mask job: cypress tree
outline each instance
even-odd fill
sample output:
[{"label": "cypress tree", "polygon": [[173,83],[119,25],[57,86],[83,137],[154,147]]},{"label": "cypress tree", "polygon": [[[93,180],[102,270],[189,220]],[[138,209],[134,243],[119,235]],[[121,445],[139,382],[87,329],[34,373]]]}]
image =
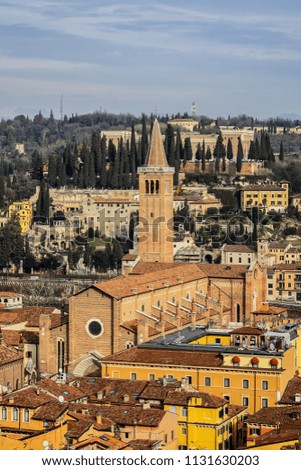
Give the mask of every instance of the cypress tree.
[{"label": "cypress tree", "polygon": [[236,164],[237,172],[240,172],[242,168],[242,162],[244,157],[243,152],[243,150],[240,137],[238,137],[238,142],[237,159]]},{"label": "cypress tree", "polygon": [[227,159],[229,160],[233,160],[233,148],[231,139],[229,137],[227,144]]},{"label": "cypress tree", "polygon": [[251,140],[249,148],[248,156],[248,160],[255,160],[256,154],[255,144],[253,140]]},{"label": "cypress tree", "polygon": [[212,156],[211,150],[209,146],[208,145],[206,152],[205,157],[207,161],[211,160]]},{"label": "cypress tree", "polygon": [[202,153],[201,157],[202,159],[202,171],[204,172],[206,168],[206,164],[205,151],[205,143],[203,139],[202,149]]},{"label": "cypress tree", "polygon": [[49,183],[51,187],[55,187],[57,182],[57,158],[55,154],[51,154],[48,161],[48,176],[47,178]]},{"label": "cypress tree", "polygon": [[186,137],[184,143],[183,158],[186,164],[186,161],[191,161],[193,157],[192,147],[190,137]]},{"label": "cypress tree", "polygon": [[0,177],[0,209],[3,209],[5,204],[4,200],[5,194],[5,186],[3,177]]},{"label": "cypress tree", "polygon": [[[93,163],[94,163],[94,178],[100,175],[101,169],[101,161],[100,140],[100,136],[97,132],[93,132],[91,138],[91,150],[90,150]],[[92,179],[92,169],[90,172],[90,176]],[[95,186],[95,181],[94,184]]]},{"label": "cypress tree", "polygon": [[146,125],[146,117],[143,113],[142,118],[142,127],[141,146],[141,160],[140,165],[144,165],[145,164],[148,148],[148,137]]},{"label": "cypress tree", "polygon": [[130,165],[131,181],[131,185],[134,189],[135,188],[137,184],[137,155],[137,150],[136,143],[135,130],[134,123],[132,123],[131,133],[130,150]]},{"label": "cypress tree", "polygon": [[259,160],[260,158],[260,145],[257,137],[256,136],[255,143],[255,160]]},{"label": "cypress tree", "polygon": [[107,151],[106,138],[107,137],[103,136],[100,143],[101,162],[99,183],[101,188],[106,188],[107,186],[107,176],[106,161]]},{"label": "cypress tree", "polygon": [[279,160],[283,162],[284,160],[284,154],[283,143],[281,140],[280,145],[279,156]]}]

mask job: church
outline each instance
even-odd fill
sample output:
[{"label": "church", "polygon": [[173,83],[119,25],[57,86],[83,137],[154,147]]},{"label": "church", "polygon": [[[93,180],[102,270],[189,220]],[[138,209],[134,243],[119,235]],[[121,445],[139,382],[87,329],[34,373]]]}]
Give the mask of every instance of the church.
[{"label": "church", "polygon": [[259,309],[266,298],[266,269],[255,262],[249,266],[218,264],[195,264],[175,263],[173,257],[173,177],[174,169],[168,165],[161,135],[159,121],[155,120],[153,126],[146,164],[138,169],[140,206],[139,211],[138,256],[131,256],[131,264],[126,274],[91,286],[72,296],[69,300],[69,358],[66,372],[78,375],[85,375],[99,370],[104,357],[164,335],[168,333],[176,332],[188,326],[202,325],[204,326],[237,327],[249,324],[253,312]]}]

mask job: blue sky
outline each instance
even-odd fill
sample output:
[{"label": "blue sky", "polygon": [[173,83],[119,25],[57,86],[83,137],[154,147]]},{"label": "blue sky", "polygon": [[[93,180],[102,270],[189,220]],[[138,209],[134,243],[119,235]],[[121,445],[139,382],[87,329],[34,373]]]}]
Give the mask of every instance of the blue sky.
[{"label": "blue sky", "polygon": [[68,115],[92,112],[100,109],[116,113],[123,112],[137,114],[156,112],[160,115],[189,112],[192,101],[196,102],[197,113],[212,117],[234,115],[244,113],[262,118],[289,113],[301,114],[300,74],[301,70],[301,0],[226,0],[180,0],[153,1],[139,0],[63,0],[0,0],[0,116],[6,118],[21,114],[33,116],[40,111],[47,116],[52,108],[56,117],[60,116],[61,95],[63,99],[63,112]]}]

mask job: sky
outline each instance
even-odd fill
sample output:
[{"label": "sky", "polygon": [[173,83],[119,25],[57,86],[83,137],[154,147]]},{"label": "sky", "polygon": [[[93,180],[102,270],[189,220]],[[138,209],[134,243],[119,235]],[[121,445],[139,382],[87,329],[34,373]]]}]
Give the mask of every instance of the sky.
[{"label": "sky", "polygon": [[52,109],[54,116],[89,113],[101,110],[116,113],[131,113],[138,116],[142,113],[161,115],[190,112],[194,101],[197,115],[213,117],[244,114],[260,118],[276,117],[286,113],[301,114],[300,74],[301,70],[301,0],[295,0],[180,0],[63,0],[0,0],[0,118],[10,118],[22,114],[32,117],[40,111],[47,117]]}]

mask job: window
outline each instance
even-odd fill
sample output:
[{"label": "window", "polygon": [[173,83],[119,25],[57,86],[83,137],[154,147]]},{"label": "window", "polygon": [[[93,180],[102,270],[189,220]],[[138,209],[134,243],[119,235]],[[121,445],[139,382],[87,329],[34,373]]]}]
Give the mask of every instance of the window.
[{"label": "window", "polygon": [[242,401],[242,405],[248,407],[249,405],[249,397],[243,397]]},{"label": "window", "polygon": [[131,373],[131,380],[135,380],[133,381],[137,380],[137,374],[135,373]]},{"label": "window", "polygon": [[268,284],[268,288],[271,289],[273,288],[273,284]]},{"label": "window", "polygon": [[155,380],[155,374],[149,374],[149,380],[151,381]]},{"label": "window", "polygon": [[182,427],[181,432],[184,436],[185,435],[187,434],[187,428],[186,427]]},{"label": "window", "polygon": [[263,380],[262,383],[262,389],[264,390],[268,390],[268,381],[267,380]]},{"label": "window", "polygon": [[209,377],[205,377],[204,380],[204,385],[207,386],[211,386],[211,378]]},{"label": "window", "polygon": [[141,306],[141,312],[145,312],[145,306],[143,303]]},{"label": "window", "polygon": [[217,344],[221,344],[221,339],[219,338],[215,338],[215,343]]},{"label": "window", "polygon": [[251,428],[250,431],[250,435],[259,435],[259,428]]},{"label": "window", "polygon": [[95,337],[97,337],[101,335],[103,331],[103,328],[101,322],[97,319],[92,319],[87,323],[86,328],[86,330],[90,336]]},{"label": "window", "polygon": [[192,383],[192,376],[186,376],[187,383],[191,385]]},{"label": "window", "polygon": [[262,398],[262,408],[268,407],[268,399],[266,398]]},{"label": "window", "polygon": [[224,387],[228,387],[226,388],[230,387],[230,379],[228,378],[224,378]]},{"label": "window", "polygon": [[230,396],[226,395],[224,395],[224,399],[229,403],[230,403]]},{"label": "window", "polygon": [[182,417],[186,417],[188,416],[188,412],[186,407],[182,407],[181,410],[181,415]]},{"label": "window", "polygon": [[15,407],[13,409],[13,419],[11,420],[15,421],[18,421],[19,419],[19,409]]},{"label": "window", "polygon": [[243,379],[243,388],[247,389],[248,387],[249,389],[249,380],[247,379]]},{"label": "window", "polygon": [[30,417],[29,409],[27,408],[25,408],[24,411],[24,422],[28,422],[30,421],[29,417]]},{"label": "window", "polygon": [[2,408],[2,420],[7,420],[7,409],[4,405]]}]

